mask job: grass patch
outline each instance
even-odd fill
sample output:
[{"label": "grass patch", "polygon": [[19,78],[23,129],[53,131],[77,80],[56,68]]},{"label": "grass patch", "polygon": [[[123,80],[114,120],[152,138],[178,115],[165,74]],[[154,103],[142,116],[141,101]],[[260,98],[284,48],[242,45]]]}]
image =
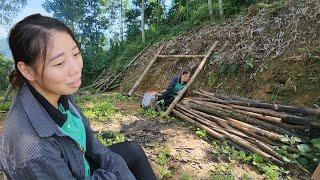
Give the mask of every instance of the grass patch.
[{"label": "grass patch", "polygon": [[75,99],[78,104],[82,110],[82,111],[90,120],[103,122],[107,121],[114,116],[116,112],[116,108],[115,105],[117,102],[132,101],[134,100],[134,98],[130,98],[123,95],[119,93],[115,93],[113,94],[93,94],[78,96]]},{"label": "grass patch", "polygon": [[103,132],[98,134],[97,133],[96,137],[100,142],[102,144],[106,146],[110,146],[114,144],[120,143],[125,141],[126,139],[124,135],[124,134],[119,133],[107,132]]},{"label": "grass patch", "polygon": [[170,170],[170,166],[169,168],[168,163],[170,161],[171,157],[170,153],[171,153],[170,149],[166,146],[161,146],[155,150],[156,158],[155,156],[154,160],[156,163],[156,168],[160,175],[160,178],[168,178],[172,176],[172,174]]},{"label": "grass patch", "polygon": [[5,111],[5,112],[9,111],[10,107],[11,107],[11,103],[10,102],[6,102],[4,103],[0,103],[0,111]]}]

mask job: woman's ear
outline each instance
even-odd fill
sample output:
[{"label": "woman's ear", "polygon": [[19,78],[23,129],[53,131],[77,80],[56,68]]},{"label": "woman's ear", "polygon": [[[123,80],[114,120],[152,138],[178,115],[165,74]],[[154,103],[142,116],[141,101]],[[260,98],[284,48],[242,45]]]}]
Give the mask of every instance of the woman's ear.
[{"label": "woman's ear", "polygon": [[32,67],[29,66],[24,63],[25,62],[20,61],[17,63],[17,67],[24,78],[25,78],[29,81],[34,81],[35,79],[35,73]]}]

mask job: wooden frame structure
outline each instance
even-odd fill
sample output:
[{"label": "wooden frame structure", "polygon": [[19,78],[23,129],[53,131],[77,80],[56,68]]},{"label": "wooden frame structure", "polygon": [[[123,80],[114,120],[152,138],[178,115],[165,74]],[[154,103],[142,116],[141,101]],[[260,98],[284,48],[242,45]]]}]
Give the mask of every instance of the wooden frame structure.
[{"label": "wooden frame structure", "polygon": [[140,77],[136,82],[129,92],[128,95],[128,96],[132,96],[134,92],[135,92],[137,88],[143,80],[147,73],[150,69],[158,57],[159,58],[203,58],[201,62],[195,72],[192,76],[189,81],[183,89],[181,90],[180,91],[178,95],[170,105],[166,111],[165,110],[165,115],[168,116],[171,112],[172,110],[181,98],[183,95],[191,85],[204,66],[207,60],[210,56],[214,50],[217,45],[218,45],[218,41],[215,41],[215,42],[208,51],[205,55],[160,55],[161,52],[163,48],[163,46],[160,46],[157,51],[155,55],[146,68]]}]

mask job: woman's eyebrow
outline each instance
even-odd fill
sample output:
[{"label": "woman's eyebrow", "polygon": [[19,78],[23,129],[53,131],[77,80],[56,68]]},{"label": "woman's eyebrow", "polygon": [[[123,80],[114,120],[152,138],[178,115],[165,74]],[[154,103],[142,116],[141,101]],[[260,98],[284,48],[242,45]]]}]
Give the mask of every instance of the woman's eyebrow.
[{"label": "woman's eyebrow", "polygon": [[64,55],[64,52],[60,53],[50,58],[49,61],[51,61],[59,57]]},{"label": "woman's eyebrow", "polygon": [[[64,55],[64,52],[62,52],[50,58],[49,61],[51,61],[59,57]],[[79,47],[76,45],[71,49],[73,50]]]}]

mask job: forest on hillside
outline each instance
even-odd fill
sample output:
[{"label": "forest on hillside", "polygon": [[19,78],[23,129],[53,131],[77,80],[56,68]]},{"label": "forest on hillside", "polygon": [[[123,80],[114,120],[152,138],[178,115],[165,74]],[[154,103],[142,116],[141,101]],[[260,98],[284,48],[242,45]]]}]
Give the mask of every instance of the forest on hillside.
[{"label": "forest on hillside", "polygon": [[[88,1],[84,0],[47,0],[42,5],[45,10],[71,27],[76,34],[77,38],[81,45],[85,65],[84,68],[84,85],[88,85],[104,70],[116,71],[126,64],[148,44],[158,42],[178,35],[188,30],[206,23],[218,22],[224,19],[240,13],[251,4],[259,1],[251,0],[222,0],[216,1],[208,0],[150,0],[146,1],[138,0],[92,0]],[[7,24],[16,14],[29,1],[23,0],[11,2],[3,0],[4,7],[0,10],[1,15],[0,24]],[[3,86],[8,84],[4,81],[0,81]],[[2,86],[0,90],[5,90]]]}]

